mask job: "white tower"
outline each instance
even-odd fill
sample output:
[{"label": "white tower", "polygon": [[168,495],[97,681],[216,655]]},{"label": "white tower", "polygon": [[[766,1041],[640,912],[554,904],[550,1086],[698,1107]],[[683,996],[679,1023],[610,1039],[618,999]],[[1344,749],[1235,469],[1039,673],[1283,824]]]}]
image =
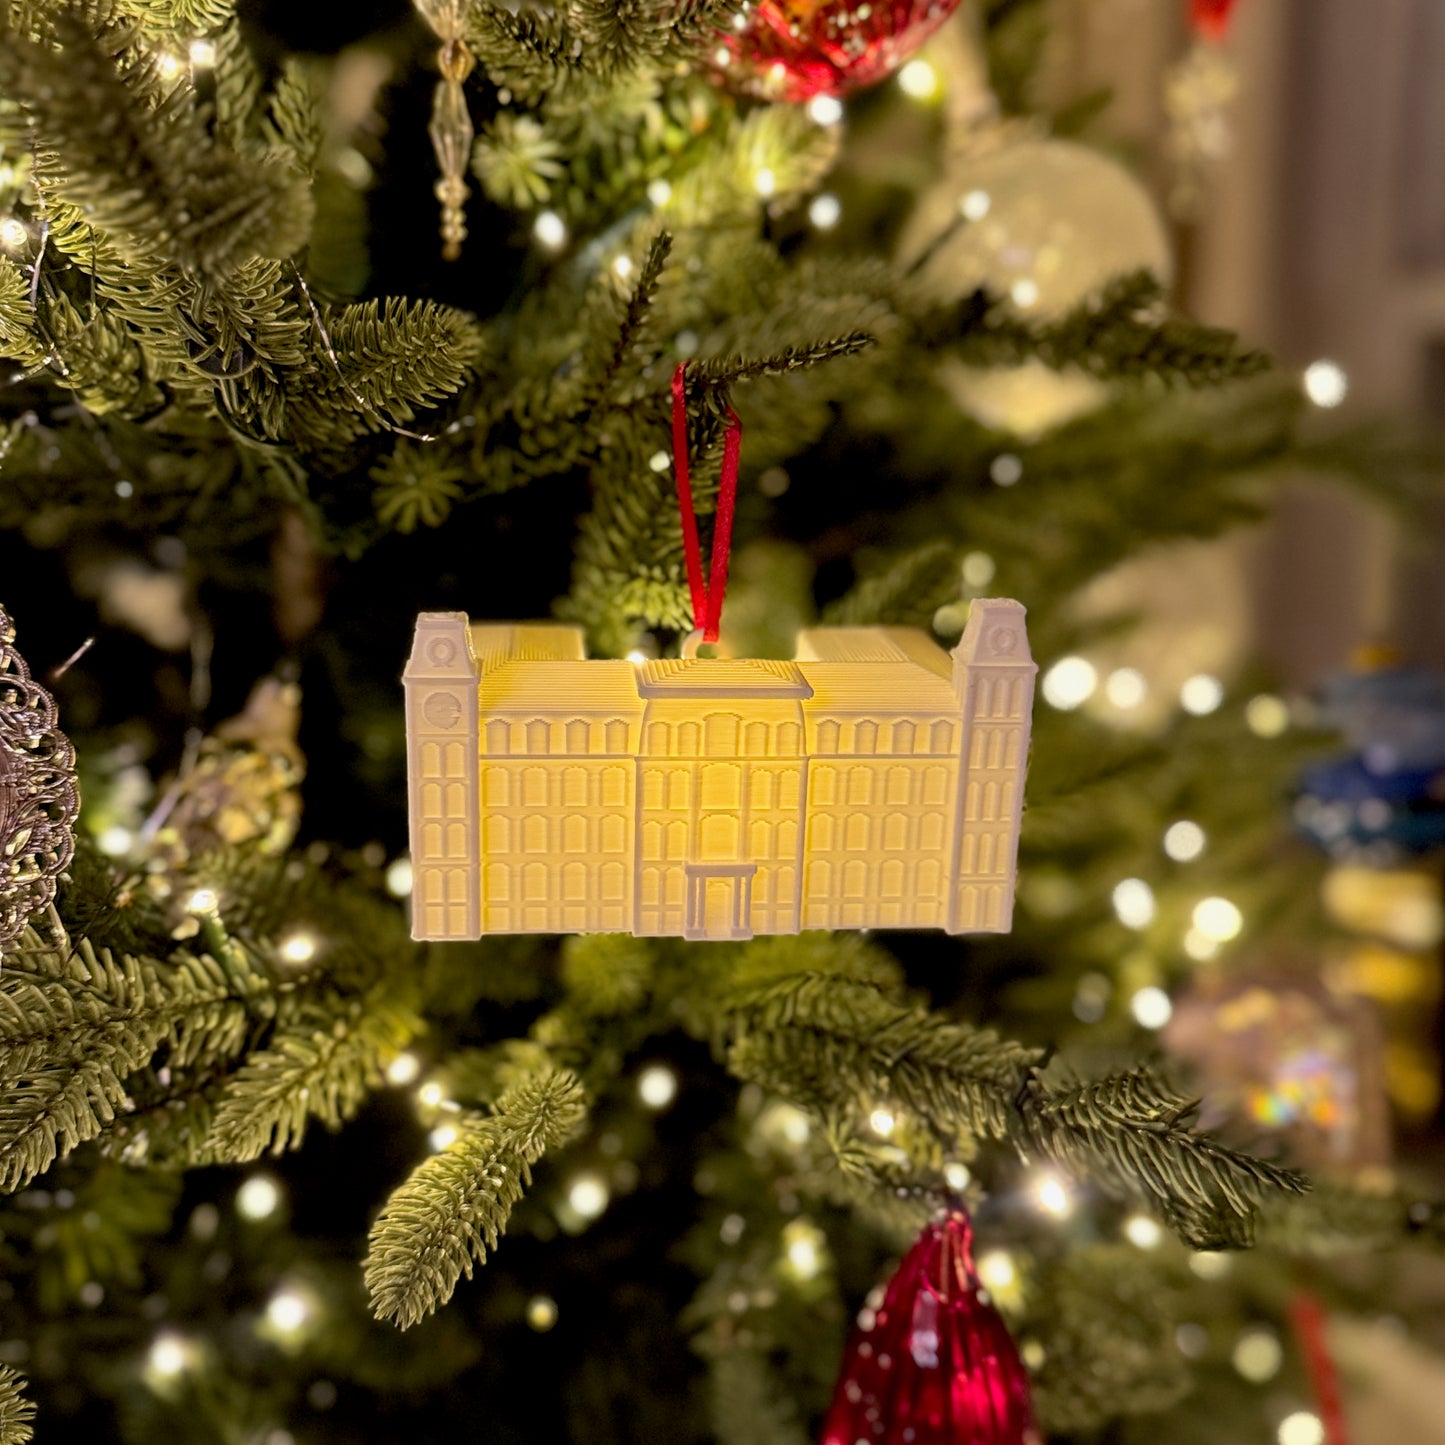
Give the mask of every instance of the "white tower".
[{"label": "white tower", "polygon": [[947,932],[1008,932],[1011,922],[1036,665],[1031,659],[1024,620],[1025,608],[1015,600],[980,599],[973,601],[966,629],[952,653],[955,692],[959,695],[962,720],[958,817],[956,821]]},{"label": "white tower", "polygon": [[418,615],[411,655],[404,673],[408,757],[410,850],[413,870],[412,937],[419,940],[476,939],[480,933],[480,879],[478,713],[479,670],[471,648],[469,623],[465,613],[439,612]]}]

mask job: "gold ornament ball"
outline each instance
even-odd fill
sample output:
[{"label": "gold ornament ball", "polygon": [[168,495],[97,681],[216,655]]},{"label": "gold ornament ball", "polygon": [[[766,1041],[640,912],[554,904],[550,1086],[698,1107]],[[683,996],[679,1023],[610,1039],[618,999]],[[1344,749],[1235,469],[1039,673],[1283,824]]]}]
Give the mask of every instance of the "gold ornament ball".
[{"label": "gold ornament ball", "polygon": [[1102,406],[1109,395],[1104,384],[1076,368],[1054,369],[1035,359],[1014,366],[974,367],[949,359],[940,366],[939,381],[957,407],[982,425],[1030,441]]},{"label": "gold ornament ball", "polygon": [[961,160],[945,186],[923,206],[905,241],[904,251],[920,252],[959,217],[963,218],[924,266],[921,279],[944,300],[956,300],[981,287],[1008,300],[1024,316],[1044,320],[1058,317],[1120,275],[1144,267],[1167,286],[1173,277],[1173,261],[1165,228],[1151,196],[1131,173],[1108,156],[1073,141],[1026,139]]}]

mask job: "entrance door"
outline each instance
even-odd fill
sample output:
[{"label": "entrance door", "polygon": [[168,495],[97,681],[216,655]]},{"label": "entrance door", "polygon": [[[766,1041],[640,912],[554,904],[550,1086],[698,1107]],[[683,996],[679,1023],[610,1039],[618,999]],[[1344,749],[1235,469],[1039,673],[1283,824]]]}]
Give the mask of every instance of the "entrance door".
[{"label": "entrance door", "polygon": [[755,865],[738,866],[718,865],[692,865],[688,867],[687,917],[684,935],[691,939],[734,940],[751,938],[751,888]]}]

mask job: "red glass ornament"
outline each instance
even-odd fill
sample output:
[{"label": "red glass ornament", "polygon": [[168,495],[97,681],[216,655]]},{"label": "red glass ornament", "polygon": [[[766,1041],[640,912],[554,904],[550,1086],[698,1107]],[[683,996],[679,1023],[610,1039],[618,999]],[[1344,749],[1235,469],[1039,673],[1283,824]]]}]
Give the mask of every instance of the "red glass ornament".
[{"label": "red glass ornament", "polygon": [[1007,1327],[979,1284],[972,1257],[972,1230],[966,1213],[955,1211],[925,1229],[892,1278],[876,1311],[863,1310],[845,1353],[842,1371],[824,1426],[821,1445],[1043,1445],[1032,1411],[1028,1377]]},{"label": "red glass ornament", "polygon": [[1190,0],[1190,24],[1195,33],[1204,39],[1217,43],[1223,40],[1227,32],[1236,0]]},{"label": "red glass ornament", "polygon": [[798,102],[820,95],[836,96],[877,82],[896,70],[957,8],[959,0],[809,0],[756,0],[746,12],[744,28],[721,33],[716,60],[730,87],[768,100]]}]

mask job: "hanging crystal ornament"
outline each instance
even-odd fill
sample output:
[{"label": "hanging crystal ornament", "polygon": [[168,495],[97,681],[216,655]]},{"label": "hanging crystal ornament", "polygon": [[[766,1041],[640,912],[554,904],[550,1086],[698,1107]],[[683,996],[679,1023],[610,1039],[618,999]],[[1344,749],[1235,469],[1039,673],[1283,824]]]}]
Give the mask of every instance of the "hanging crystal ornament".
[{"label": "hanging crystal ornament", "polygon": [[742,25],[719,35],[713,60],[731,88],[768,100],[802,102],[818,95],[836,96],[876,83],[895,71],[956,9],[961,0],[875,0],[872,4],[845,0],[757,0],[742,13]]},{"label": "hanging crystal ornament", "polygon": [[6,611],[0,606],[0,947],[17,937],[30,919],[54,898],[57,879],[72,858],[74,847],[73,822],[80,806],[73,747],[57,726],[55,701],[45,689],[31,679],[25,661],[14,647],[15,631]]},{"label": "hanging crystal ornament", "polygon": [[462,86],[477,63],[463,36],[464,0],[415,0],[417,8],[441,41],[437,59],[440,78],[435,89],[429,131],[441,173],[434,189],[441,206],[442,257],[447,260],[459,259],[466,232],[464,208],[470,192],[464,179],[475,133]]},{"label": "hanging crystal ornament", "polygon": [[1034,1419],[1027,1374],[1007,1328],[978,1279],[972,1256],[972,1230],[967,1214],[957,1207],[925,1229],[898,1268],[876,1309],[864,1308],[845,1352],[841,1374],[824,1426],[820,1445],[1043,1445]]}]

